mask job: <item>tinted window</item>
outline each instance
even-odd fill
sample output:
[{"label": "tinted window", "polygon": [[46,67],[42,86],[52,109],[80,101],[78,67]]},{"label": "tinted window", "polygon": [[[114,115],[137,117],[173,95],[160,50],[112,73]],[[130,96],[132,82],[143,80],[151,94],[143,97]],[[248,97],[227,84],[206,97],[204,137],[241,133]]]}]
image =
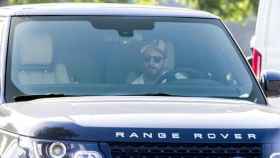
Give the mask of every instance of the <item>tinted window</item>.
[{"label": "tinted window", "polygon": [[60,93],[72,95],[143,95],[147,93],[167,93],[173,95],[203,97],[215,97],[245,99],[257,102],[264,103],[262,96],[248,68],[235,45],[229,37],[219,20],[211,19],[169,18],[117,17],[90,17],[72,16],[38,17],[18,17],[13,19],[9,51],[9,69],[7,83],[10,87],[7,91],[7,98],[11,100],[15,95]]}]

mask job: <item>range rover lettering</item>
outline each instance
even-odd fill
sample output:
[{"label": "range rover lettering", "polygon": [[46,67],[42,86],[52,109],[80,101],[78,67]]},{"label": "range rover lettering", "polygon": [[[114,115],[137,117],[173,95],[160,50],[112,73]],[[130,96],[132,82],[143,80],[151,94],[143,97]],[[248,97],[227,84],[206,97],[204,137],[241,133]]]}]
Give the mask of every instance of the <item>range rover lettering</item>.
[{"label": "range rover lettering", "polygon": [[0,7],[0,14],[0,102],[0,158],[7,158],[278,158],[280,151],[280,111],[267,103],[266,97],[279,97],[280,78],[279,72],[268,71],[261,77],[256,78],[237,44],[219,17],[206,12],[180,8],[132,5],[63,3],[64,4],[43,4]]}]

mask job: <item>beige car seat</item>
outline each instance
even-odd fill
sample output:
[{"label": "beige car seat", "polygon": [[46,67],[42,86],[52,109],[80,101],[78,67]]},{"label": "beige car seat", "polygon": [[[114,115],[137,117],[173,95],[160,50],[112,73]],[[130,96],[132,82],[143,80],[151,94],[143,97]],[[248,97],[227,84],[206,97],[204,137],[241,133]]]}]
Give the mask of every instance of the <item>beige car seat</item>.
[{"label": "beige car seat", "polygon": [[50,84],[65,83],[69,83],[69,77],[65,65],[56,63],[52,60],[54,59],[53,54],[53,43],[51,37],[47,34],[39,34],[37,35],[33,35],[29,36],[28,40],[24,41],[21,41],[21,46],[19,52],[18,60],[19,64],[17,68],[18,78],[19,83],[24,85],[29,84]]}]

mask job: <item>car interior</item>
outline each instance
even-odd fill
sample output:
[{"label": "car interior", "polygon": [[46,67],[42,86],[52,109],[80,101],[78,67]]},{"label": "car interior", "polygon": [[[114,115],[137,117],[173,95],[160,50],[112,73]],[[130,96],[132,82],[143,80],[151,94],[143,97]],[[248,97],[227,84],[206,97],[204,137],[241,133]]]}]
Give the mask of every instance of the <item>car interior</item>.
[{"label": "car interior", "polygon": [[[117,30],[99,29],[93,28],[92,24],[86,21],[73,22],[71,21],[65,21],[64,23],[48,22],[44,25],[38,24],[31,22],[25,24],[21,24],[23,29],[14,30],[18,36],[14,42],[13,52],[12,77],[13,82],[17,85],[25,86],[32,85],[59,85],[63,84],[80,85],[127,85],[143,72],[143,57],[140,51],[142,47],[154,40],[161,40],[165,42],[165,46],[168,53],[168,58],[166,65],[166,71],[174,71],[173,75],[177,73],[186,74],[194,72],[201,74],[202,78],[194,80],[190,82],[179,76],[178,81],[172,83],[181,85],[189,82],[193,85],[209,86],[209,83],[220,86],[224,84],[237,84],[244,79],[231,69],[241,69],[239,64],[235,64],[238,54],[226,52],[234,50],[230,42],[223,42],[224,47],[220,47],[221,41],[212,40],[213,36],[224,36],[223,32],[215,28],[210,24],[203,26],[192,24],[187,28],[180,27],[172,33],[161,34],[168,29],[168,24],[164,25],[154,26],[158,29],[150,30],[135,30],[128,36],[122,36]],[[212,33],[202,27],[213,27]],[[185,36],[177,36],[182,32],[186,34]],[[223,37],[219,40],[229,40]],[[35,27],[38,32],[34,31]]]}]

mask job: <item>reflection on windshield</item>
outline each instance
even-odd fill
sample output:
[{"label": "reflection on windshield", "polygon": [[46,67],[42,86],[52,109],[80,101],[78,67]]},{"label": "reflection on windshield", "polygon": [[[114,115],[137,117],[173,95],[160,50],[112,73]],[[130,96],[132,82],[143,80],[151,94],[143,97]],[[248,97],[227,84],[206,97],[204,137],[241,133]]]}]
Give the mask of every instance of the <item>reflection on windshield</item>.
[{"label": "reflection on windshield", "polygon": [[[132,95],[149,93],[150,94],[163,94],[183,96],[201,96],[243,98],[248,98],[254,90],[254,84],[235,47],[220,25],[219,21],[213,19],[153,18],[140,18],[141,23],[135,21],[136,17],[127,18],[123,20],[119,17],[105,17],[101,19],[97,17],[37,17],[23,20],[19,17],[13,19],[12,42],[10,51],[10,79],[15,91],[24,95],[62,94],[67,95]],[[125,23],[133,23],[133,25],[125,25]]]}]

